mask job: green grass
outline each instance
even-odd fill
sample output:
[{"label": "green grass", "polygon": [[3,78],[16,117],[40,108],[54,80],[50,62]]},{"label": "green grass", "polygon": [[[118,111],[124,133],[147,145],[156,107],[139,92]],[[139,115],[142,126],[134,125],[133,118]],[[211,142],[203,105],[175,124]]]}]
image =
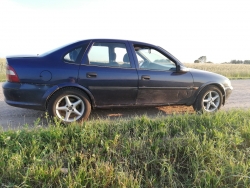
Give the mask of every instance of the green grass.
[{"label": "green grass", "polygon": [[199,63],[185,63],[185,65],[186,67],[198,69],[212,72],[220,74],[225,76],[229,78],[230,79],[250,79],[250,64],[217,64]]},{"label": "green grass", "polygon": [[127,120],[110,121],[106,120],[97,120],[89,121],[79,125],[60,126],[58,122],[45,128],[38,126],[32,129],[27,128],[16,131],[12,130],[0,132],[0,187],[110,187],[217,187],[250,187],[250,111],[230,111],[228,112],[221,112],[211,115],[207,114],[201,115],[177,115],[152,119],[145,116]]}]

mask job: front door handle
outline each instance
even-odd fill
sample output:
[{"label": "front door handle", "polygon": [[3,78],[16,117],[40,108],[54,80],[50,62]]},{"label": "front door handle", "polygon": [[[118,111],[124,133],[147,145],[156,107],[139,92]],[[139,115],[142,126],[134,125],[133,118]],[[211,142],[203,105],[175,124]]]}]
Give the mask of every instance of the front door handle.
[{"label": "front door handle", "polygon": [[141,80],[150,80],[150,76],[146,75],[142,75],[141,78]]},{"label": "front door handle", "polygon": [[89,78],[96,78],[97,76],[97,74],[93,72],[90,72],[86,74],[86,77]]}]

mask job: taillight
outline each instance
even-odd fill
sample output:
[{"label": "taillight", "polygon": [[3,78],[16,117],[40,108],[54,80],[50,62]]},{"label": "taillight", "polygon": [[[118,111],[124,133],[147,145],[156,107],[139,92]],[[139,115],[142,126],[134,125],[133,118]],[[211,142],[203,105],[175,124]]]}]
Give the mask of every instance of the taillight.
[{"label": "taillight", "polygon": [[6,73],[7,79],[9,82],[20,82],[20,81],[17,74],[13,68],[11,66],[7,65],[6,69]]}]

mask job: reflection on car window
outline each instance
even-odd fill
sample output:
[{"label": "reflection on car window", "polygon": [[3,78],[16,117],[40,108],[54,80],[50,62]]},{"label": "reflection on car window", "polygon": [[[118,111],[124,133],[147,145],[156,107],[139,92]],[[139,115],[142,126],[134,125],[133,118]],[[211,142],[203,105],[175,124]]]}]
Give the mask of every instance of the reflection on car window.
[{"label": "reflection on car window", "polygon": [[162,54],[158,51],[154,49],[147,47],[135,47],[135,50],[139,65],[139,68],[142,69],[162,70],[175,70],[176,68],[176,67],[175,63],[174,63],[164,55]]},{"label": "reflection on car window", "polygon": [[88,54],[89,64],[92,65],[102,66],[117,67],[131,67],[130,64],[129,56],[128,56],[125,44],[121,43],[103,43],[97,42],[99,43],[94,43],[90,50]]},{"label": "reflection on car window", "polygon": [[64,60],[66,60],[68,62],[76,62],[78,56],[82,48],[80,47],[81,48],[77,48],[71,51],[64,56]]}]

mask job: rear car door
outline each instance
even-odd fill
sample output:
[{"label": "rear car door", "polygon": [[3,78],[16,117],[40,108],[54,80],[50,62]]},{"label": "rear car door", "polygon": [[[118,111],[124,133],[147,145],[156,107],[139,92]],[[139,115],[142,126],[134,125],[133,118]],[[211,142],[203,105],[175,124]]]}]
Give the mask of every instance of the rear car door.
[{"label": "rear car door", "polygon": [[80,85],[89,89],[93,96],[95,100],[94,106],[110,106],[129,105],[127,106],[135,105],[138,88],[138,76],[133,59],[129,50],[127,41],[113,40],[93,40],[90,44],[83,58],[82,63],[80,67],[78,81]]},{"label": "rear car door", "polygon": [[184,104],[188,98],[192,96],[193,90],[193,80],[192,76],[190,72],[177,72],[176,69],[177,63],[172,60],[159,48],[153,46],[136,44],[131,44],[131,46],[134,50],[134,56],[137,61],[137,65],[139,80],[138,96],[136,101],[137,105],[155,105],[178,104]]}]

